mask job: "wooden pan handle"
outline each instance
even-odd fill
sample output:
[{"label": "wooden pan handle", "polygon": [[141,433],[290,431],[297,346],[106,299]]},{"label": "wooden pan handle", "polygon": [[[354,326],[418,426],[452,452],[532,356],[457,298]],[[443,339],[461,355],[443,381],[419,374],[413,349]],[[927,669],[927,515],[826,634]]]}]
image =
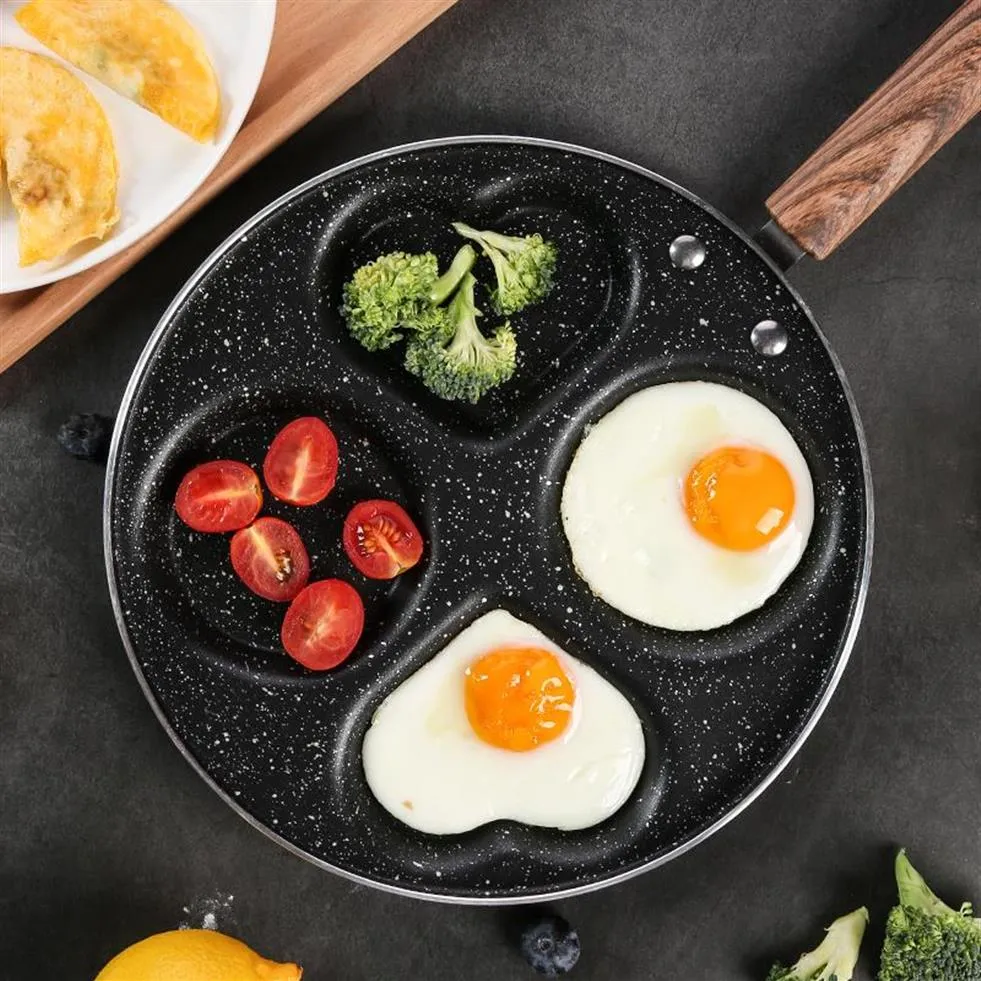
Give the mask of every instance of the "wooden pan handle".
[{"label": "wooden pan handle", "polygon": [[806,252],[819,259],[825,258],[981,109],[981,0],[968,0],[766,200],[767,209],[780,228]]}]

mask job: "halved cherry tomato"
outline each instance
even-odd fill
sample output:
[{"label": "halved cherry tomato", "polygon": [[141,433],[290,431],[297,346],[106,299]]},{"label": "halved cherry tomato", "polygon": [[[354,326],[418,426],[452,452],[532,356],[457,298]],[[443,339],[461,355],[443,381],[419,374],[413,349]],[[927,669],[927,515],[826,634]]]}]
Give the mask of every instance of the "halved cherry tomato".
[{"label": "halved cherry tomato", "polygon": [[285,616],[281,632],[282,643],[288,654],[301,664],[313,670],[326,670],[337,666],[349,656],[360,638],[364,623],[364,608],[361,598],[353,586],[340,579],[328,579],[309,584],[293,601]]},{"label": "halved cherry tomato", "polygon": [[385,500],[368,500],[356,504],[345,520],[343,531],[343,542],[346,553],[358,570],[367,577],[375,579],[391,579],[418,563],[423,551],[423,539],[417,527],[403,508],[394,502]]},{"label": "halved cherry tomato", "polygon": [[323,500],[335,485],[338,467],[338,445],[333,433],[321,419],[314,417],[302,417],[286,425],[274,438],[263,464],[263,475],[271,493],[280,500],[297,505],[311,505]]},{"label": "halved cherry tomato", "polygon": [[263,598],[278,602],[286,602],[294,599],[307,583],[310,570],[308,554],[298,533],[289,523],[273,517],[262,517],[249,526],[236,532],[230,542],[230,558],[234,571],[249,589]]},{"label": "halved cherry tomato", "polygon": [[182,521],[196,531],[207,532],[223,532],[234,531],[250,524],[259,512],[263,500],[261,486],[257,475],[251,468],[240,462],[229,460],[220,460],[201,464],[186,474],[179,486],[175,500],[175,510]]}]

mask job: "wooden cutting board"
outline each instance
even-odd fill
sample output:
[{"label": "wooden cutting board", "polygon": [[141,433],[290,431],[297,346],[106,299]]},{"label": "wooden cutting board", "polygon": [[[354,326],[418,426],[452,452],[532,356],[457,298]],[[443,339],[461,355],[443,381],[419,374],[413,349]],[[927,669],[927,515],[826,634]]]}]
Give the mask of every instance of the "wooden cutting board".
[{"label": "wooden cutting board", "polygon": [[278,0],[276,23],[267,65],[253,104],[242,128],[212,175],[177,212],[130,248],[89,270],[53,284],[28,291],[0,295],[0,374],[115,280],[198,209],[387,58],[457,0]]}]

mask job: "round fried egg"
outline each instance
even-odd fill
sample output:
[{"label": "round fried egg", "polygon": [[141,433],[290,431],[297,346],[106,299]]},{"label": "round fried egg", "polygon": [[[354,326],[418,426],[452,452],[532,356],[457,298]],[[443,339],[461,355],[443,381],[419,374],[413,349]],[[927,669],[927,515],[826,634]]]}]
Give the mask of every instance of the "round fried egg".
[{"label": "round fried egg", "polygon": [[766,602],[800,561],[813,525],[813,486],[805,459],[790,433],[770,410],[749,396],[723,385],[704,382],[679,382],[649,387],[628,397],[590,429],[575,454],[564,483],[561,506],[562,521],[576,569],[595,594],[620,611],[647,624],[678,630],[701,630],[723,626]]},{"label": "round fried egg", "polygon": [[374,715],[361,747],[365,774],[372,793],[391,814],[411,827],[433,834],[455,834],[501,819],[566,830],[586,828],[605,820],[622,806],[637,784],[646,754],[640,719],[624,696],[591,668],[564,652],[537,629],[499,608],[477,619],[386,698]]}]

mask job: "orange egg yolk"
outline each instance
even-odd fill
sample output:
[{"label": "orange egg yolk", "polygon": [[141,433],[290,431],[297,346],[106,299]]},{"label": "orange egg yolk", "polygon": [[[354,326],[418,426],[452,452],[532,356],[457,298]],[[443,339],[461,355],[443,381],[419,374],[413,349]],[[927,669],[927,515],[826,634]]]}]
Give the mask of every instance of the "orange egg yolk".
[{"label": "orange egg yolk", "polygon": [[519,752],[531,750],[559,737],[570,722],[575,695],[573,684],[562,668],[555,654],[543,648],[516,647],[494,649],[472,663],[465,672],[465,706],[470,725],[481,740],[498,748]]},{"label": "orange egg yolk", "polygon": [[786,468],[772,455],[754,448],[726,446],[712,451],[698,460],[688,473],[684,486],[684,506],[695,530],[703,537],[721,547],[738,551],[752,551],[776,538],[786,526],[792,515],[795,498],[793,482]]}]

